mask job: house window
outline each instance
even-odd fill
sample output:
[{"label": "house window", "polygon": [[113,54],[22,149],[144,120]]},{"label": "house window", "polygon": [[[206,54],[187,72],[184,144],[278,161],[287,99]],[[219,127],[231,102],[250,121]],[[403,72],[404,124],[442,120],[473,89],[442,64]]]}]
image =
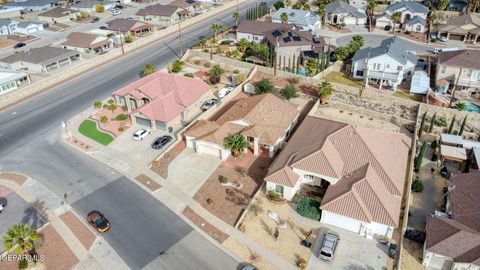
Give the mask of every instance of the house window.
[{"label": "house window", "polygon": [[404,66],[397,66],[397,71],[402,71],[403,67]]},{"label": "house window", "polygon": [[275,192],[279,193],[283,195],[284,191],[284,187],[281,185],[276,185],[275,188]]},{"label": "house window", "polygon": [[417,25],[416,30],[418,32],[422,31],[421,30],[421,26],[419,25]]},{"label": "house window", "polygon": [[391,66],[389,64],[386,64],[386,69],[387,69]]},{"label": "house window", "polygon": [[443,74],[446,72],[446,66],[441,66],[440,72]]},{"label": "house window", "polygon": [[364,76],[364,70],[357,70],[356,72],[356,76]]},{"label": "house window", "polygon": [[304,177],[305,180],[313,181],[314,180],[314,176],[312,175],[305,174]]},{"label": "house window", "polygon": [[470,77],[472,73],[472,69],[467,69],[466,72],[466,76],[469,77]]}]

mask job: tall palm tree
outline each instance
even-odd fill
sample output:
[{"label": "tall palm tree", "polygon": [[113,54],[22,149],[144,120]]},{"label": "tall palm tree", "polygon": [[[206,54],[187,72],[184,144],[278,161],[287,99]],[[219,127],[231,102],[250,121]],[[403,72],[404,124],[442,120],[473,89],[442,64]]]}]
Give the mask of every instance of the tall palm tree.
[{"label": "tall palm tree", "polygon": [[432,11],[429,16],[428,21],[428,32],[427,43],[430,43],[431,32],[433,28],[433,24],[434,25],[438,24],[438,18],[436,14]]},{"label": "tall palm tree", "polygon": [[281,14],[280,17],[282,23],[287,23],[289,18],[287,12],[286,14],[285,12]]},{"label": "tall palm tree", "polygon": [[247,140],[244,135],[238,134],[233,134],[225,138],[224,146],[225,148],[230,150],[231,151],[233,156],[236,157],[242,152],[246,149],[248,148],[249,144]]},{"label": "tall palm tree", "polygon": [[214,45],[217,41],[217,33],[220,29],[220,25],[217,23],[213,23],[210,27],[210,31],[214,33],[214,35],[212,39],[211,38],[210,54],[210,58],[212,61],[213,49]]},{"label": "tall palm tree", "polygon": [[235,26],[238,26],[238,22],[240,18],[240,13],[237,11],[235,11],[232,15],[232,16],[235,21]]},{"label": "tall palm tree", "polygon": [[325,104],[328,100],[329,96],[333,94],[334,90],[333,86],[332,85],[329,81],[325,80],[318,85],[318,86],[317,90],[320,101],[321,104]]},{"label": "tall palm tree", "polygon": [[322,19],[323,24],[325,24],[326,18],[326,14],[325,5],[322,4],[318,6],[317,13]]},{"label": "tall palm tree", "polygon": [[367,8],[369,19],[369,30],[371,33],[372,29],[372,25],[373,15],[374,11],[377,6],[377,2],[374,0],[369,0],[367,4]]},{"label": "tall palm tree", "polygon": [[397,12],[393,13],[391,17],[393,23],[393,27],[392,29],[394,34],[395,32],[396,24],[400,22],[401,17],[401,13],[400,12]]},{"label": "tall palm tree", "polygon": [[243,38],[241,38],[237,44],[237,47],[240,52],[244,53],[248,47],[250,43],[249,43],[247,39]]},{"label": "tall palm tree", "polygon": [[15,252],[18,256],[33,249],[35,243],[39,238],[38,234],[37,234],[36,230],[31,230],[28,224],[16,224],[7,229],[6,233],[3,237],[3,243],[4,249],[10,252]]}]

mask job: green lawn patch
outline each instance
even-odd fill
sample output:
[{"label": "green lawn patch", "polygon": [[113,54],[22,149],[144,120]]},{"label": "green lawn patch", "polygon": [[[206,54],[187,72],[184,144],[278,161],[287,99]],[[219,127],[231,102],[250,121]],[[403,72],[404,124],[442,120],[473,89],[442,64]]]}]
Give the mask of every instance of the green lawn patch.
[{"label": "green lawn patch", "polygon": [[297,202],[296,210],[300,215],[317,221],[320,220],[321,216],[321,212],[320,207],[319,209],[320,203],[319,202],[309,198],[303,197]]},{"label": "green lawn patch", "polygon": [[350,78],[345,74],[341,72],[331,72],[322,77],[322,78],[331,82],[355,87],[363,87],[363,82],[361,81],[357,81],[353,80]]},{"label": "green lawn patch", "polygon": [[96,122],[92,120],[85,120],[80,124],[79,128],[79,132],[83,135],[105,146],[112,142],[114,139],[112,136],[106,133],[102,132],[97,129]]}]

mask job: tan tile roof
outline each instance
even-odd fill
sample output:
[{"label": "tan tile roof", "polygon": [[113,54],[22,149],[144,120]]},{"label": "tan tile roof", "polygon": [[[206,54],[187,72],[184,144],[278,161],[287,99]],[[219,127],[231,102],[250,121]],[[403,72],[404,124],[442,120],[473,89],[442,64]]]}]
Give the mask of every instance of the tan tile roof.
[{"label": "tan tile roof", "polygon": [[402,134],[389,132],[343,124],[338,122],[307,116],[270,168],[265,180],[277,183],[287,183],[292,187],[297,183],[282,178],[282,171],[286,167],[296,168],[339,179],[337,183],[329,187],[320,208],[364,221],[372,221],[397,227],[399,218],[401,198],[403,192],[410,141],[408,137]]},{"label": "tan tile roof", "polygon": [[109,39],[105,39],[99,42],[93,43],[98,36],[94,34],[85,33],[79,32],[73,32],[68,35],[68,36],[66,41],[62,43],[62,45],[73,46],[73,47],[84,48],[89,48],[94,49],[110,43]]},{"label": "tan tile roof", "polygon": [[440,52],[438,55],[438,64],[446,65],[449,66],[469,68],[476,69],[480,69],[480,63],[478,60],[480,57],[480,51],[476,50],[460,50],[456,51]]},{"label": "tan tile roof", "polygon": [[[243,98],[236,101],[234,105],[215,121],[199,121],[185,132],[184,135],[211,142],[222,145],[225,137],[234,133],[241,133],[247,136],[255,137],[259,138],[261,143],[274,144],[283,136],[290,125],[296,118],[299,114],[297,107],[271,94],[265,94],[256,96]],[[243,120],[247,122],[249,126],[231,123],[231,121]],[[278,112],[281,112],[280,116]]]}]

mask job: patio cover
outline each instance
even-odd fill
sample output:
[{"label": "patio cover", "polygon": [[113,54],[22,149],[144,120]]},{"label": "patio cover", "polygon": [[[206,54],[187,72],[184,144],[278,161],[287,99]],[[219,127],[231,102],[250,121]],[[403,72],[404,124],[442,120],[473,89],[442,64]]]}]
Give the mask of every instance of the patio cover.
[{"label": "patio cover", "polygon": [[455,135],[443,133],[441,135],[441,142],[444,143],[448,144],[459,145],[463,146],[464,141],[462,137],[457,135]]},{"label": "patio cover", "polygon": [[441,150],[441,155],[443,158],[455,161],[465,161],[467,158],[466,154],[466,150],[464,148],[456,147],[446,145],[442,145],[440,146]]},{"label": "patio cover", "polygon": [[418,71],[415,71],[413,76],[412,78],[410,91],[411,93],[422,94],[427,94],[430,87],[430,79],[426,72],[417,70]]},{"label": "patio cover", "polygon": [[480,148],[480,142],[471,140],[463,140],[463,146],[465,149]]}]

